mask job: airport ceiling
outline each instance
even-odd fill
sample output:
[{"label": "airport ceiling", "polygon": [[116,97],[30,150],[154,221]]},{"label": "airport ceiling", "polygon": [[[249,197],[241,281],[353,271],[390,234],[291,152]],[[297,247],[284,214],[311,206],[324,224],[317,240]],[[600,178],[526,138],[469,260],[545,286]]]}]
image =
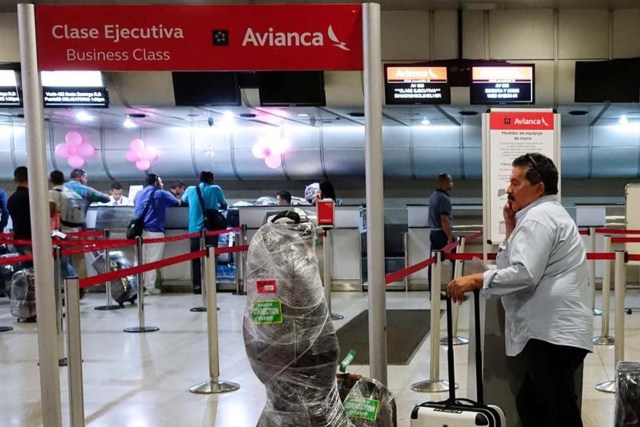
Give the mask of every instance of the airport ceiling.
[{"label": "airport ceiling", "polygon": [[[279,126],[286,124],[313,126],[364,126],[363,106],[343,107],[303,107],[269,108],[247,106],[218,108],[200,107],[169,107],[155,108],[115,106],[111,105],[108,109],[93,109],[89,112],[96,118],[86,125],[100,127],[120,127],[125,117],[133,114],[141,117],[133,118],[141,127],[166,127],[209,126],[212,118],[215,127],[222,119],[225,111],[232,111],[241,126]],[[482,10],[536,8],[552,9],[601,8],[614,9],[637,8],[639,0],[423,0],[377,0],[383,10],[398,10],[467,9]],[[385,106],[383,110],[383,126],[412,126],[424,123],[425,119],[433,125],[479,125],[482,112],[486,111],[486,106],[447,106]],[[623,115],[640,118],[640,109],[637,104],[607,104],[603,105],[584,105],[556,106],[556,110],[562,114],[563,125],[601,124],[617,120]],[[345,0],[197,0],[181,2],[173,0],[136,0],[136,4],[279,4],[345,3]],[[45,118],[50,122],[71,123],[75,121],[76,111],[68,109],[46,109]],[[125,4],[129,2],[118,0],[40,0],[35,4]],[[0,124],[23,124],[21,110],[11,109],[0,109]],[[17,0],[0,0],[0,12],[16,12]]]},{"label": "airport ceiling", "polygon": [[[611,9],[638,8],[638,0],[490,0],[377,0],[376,3],[380,3],[382,10],[429,10],[456,9],[460,8],[480,10],[533,8],[544,9],[579,9],[604,8]],[[362,1],[354,0],[224,0],[193,0],[187,1],[165,0],[138,0],[131,2],[120,0],[40,0],[32,3],[46,5],[75,4],[125,4],[129,3],[142,4],[272,4],[307,4],[330,3],[362,3]],[[28,3],[27,1],[5,0],[0,0],[0,12],[15,12],[17,3]]]}]

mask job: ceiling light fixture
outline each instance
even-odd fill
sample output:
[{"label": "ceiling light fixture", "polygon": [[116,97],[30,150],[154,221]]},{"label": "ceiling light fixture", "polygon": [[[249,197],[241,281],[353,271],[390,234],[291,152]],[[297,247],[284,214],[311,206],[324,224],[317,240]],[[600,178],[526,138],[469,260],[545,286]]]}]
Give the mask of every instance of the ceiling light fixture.
[{"label": "ceiling light fixture", "polygon": [[420,125],[427,126],[431,124],[431,121],[427,118],[423,118],[425,119],[422,119],[420,123],[422,124]]},{"label": "ceiling light fixture", "polygon": [[81,122],[90,122],[94,120],[95,118],[94,116],[90,114],[85,111],[78,111],[80,112],[76,113],[76,119]]},{"label": "ceiling light fixture", "polygon": [[124,120],[123,125],[126,128],[135,128],[137,127],[136,123],[133,122],[133,120],[130,120],[132,119],[128,117]]},{"label": "ceiling light fixture", "polygon": [[626,115],[622,115],[619,119],[619,124],[623,125],[627,125],[629,123],[628,119]]}]

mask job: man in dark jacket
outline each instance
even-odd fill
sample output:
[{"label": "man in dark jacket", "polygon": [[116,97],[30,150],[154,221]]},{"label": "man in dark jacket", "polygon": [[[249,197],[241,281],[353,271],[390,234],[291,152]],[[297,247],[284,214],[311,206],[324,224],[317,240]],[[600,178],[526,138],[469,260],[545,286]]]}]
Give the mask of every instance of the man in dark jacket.
[{"label": "man in dark jacket", "polygon": [[[17,186],[15,193],[10,196],[7,202],[7,208],[12,219],[14,238],[17,240],[31,240],[31,227],[28,182],[28,171],[26,166],[20,166],[14,170],[14,181]],[[21,253],[26,254],[32,252],[30,245],[19,245],[15,248]]]}]

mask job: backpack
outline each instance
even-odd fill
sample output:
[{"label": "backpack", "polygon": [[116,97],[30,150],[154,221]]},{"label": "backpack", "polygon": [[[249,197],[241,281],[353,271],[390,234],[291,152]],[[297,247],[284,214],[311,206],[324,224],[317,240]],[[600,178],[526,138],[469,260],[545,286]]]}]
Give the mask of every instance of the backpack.
[{"label": "backpack", "polygon": [[84,208],[85,204],[83,197],[72,190],[63,186],[62,189],[57,189],[55,190],[61,193],[60,209],[60,222],[64,225],[70,227],[75,227],[83,225],[85,222],[85,212]]}]

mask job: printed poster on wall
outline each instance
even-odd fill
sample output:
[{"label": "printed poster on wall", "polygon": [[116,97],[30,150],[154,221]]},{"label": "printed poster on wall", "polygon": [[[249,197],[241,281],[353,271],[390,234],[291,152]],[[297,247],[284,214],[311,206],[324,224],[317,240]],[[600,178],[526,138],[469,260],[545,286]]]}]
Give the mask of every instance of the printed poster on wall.
[{"label": "printed poster on wall", "polygon": [[535,152],[540,153],[552,159],[558,168],[560,168],[559,150],[560,118],[550,109],[520,109],[516,110],[500,109],[492,109],[490,113],[484,115],[483,122],[484,147],[485,147],[483,159],[485,179],[489,179],[488,185],[485,181],[485,195],[484,200],[485,212],[484,226],[489,229],[485,238],[494,244],[499,244],[505,237],[505,225],[503,217],[503,207],[507,201],[507,189],[509,185],[512,168],[511,164],[516,157],[528,153]]}]

